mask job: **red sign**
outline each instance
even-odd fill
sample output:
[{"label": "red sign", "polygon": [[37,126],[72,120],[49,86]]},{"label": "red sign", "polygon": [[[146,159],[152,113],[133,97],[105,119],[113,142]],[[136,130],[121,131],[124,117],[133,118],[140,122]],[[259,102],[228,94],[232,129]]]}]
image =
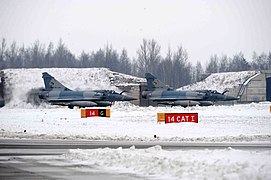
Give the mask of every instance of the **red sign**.
[{"label": "red sign", "polygon": [[100,115],[99,114],[98,109],[86,109],[86,117],[91,117]]},{"label": "red sign", "polygon": [[165,123],[176,123],[189,122],[198,123],[198,113],[166,113],[165,116]]}]

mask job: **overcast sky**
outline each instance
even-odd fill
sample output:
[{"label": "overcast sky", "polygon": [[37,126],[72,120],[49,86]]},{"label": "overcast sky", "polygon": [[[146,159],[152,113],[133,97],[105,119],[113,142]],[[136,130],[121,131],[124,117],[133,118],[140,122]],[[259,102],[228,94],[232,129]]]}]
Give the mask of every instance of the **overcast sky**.
[{"label": "overcast sky", "polygon": [[37,40],[48,45],[51,40],[56,45],[61,37],[73,54],[79,55],[83,50],[88,52],[95,51],[103,47],[107,44],[112,44],[113,48],[119,51],[124,48],[128,50],[129,57],[136,57],[136,51],[142,42],[143,38],[156,40],[161,47],[161,52],[164,57],[169,46],[174,49],[181,45],[188,51],[190,61],[194,63],[198,61],[206,62],[212,54],[224,54],[231,56],[241,51],[249,61],[254,50],[259,53],[271,51],[271,0],[228,0],[222,1],[214,0],[210,1],[190,0],[136,0],[132,1],[126,0],[54,0],[0,0],[0,38],[6,38],[9,44],[13,41],[16,41],[18,45],[30,46]]}]

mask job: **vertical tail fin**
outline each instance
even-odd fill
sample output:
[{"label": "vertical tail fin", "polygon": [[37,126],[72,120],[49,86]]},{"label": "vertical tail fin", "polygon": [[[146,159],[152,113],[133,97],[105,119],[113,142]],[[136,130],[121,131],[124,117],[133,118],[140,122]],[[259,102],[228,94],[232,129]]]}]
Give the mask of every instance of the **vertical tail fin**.
[{"label": "vertical tail fin", "polygon": [[150,73],[146,73],[145,76],[146,80],[147,78],[147,83],[148,89],[149,91],[160,90],[166,90],[170,89],[168,85],[166,85]]},{"label": "vertical tail fin", "polygon": [[44,72],[43,74],[42,72],[42,77],[44,81],[45,86],[45,90],[48,91],[55,90],[70,91],[71,91],[70,89],[66,87],[56,80],[56,79],[46,72]]}]

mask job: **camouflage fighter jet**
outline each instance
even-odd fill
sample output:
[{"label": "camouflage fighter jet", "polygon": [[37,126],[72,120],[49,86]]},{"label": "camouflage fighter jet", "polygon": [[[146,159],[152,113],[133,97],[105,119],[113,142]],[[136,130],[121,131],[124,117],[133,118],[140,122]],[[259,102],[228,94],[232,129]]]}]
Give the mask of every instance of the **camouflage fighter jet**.
[{"label": "camouflage fighter jet", "polygon": [[174,106],[183,106],[183,107],[199,105],[202,106],[207,106],[212,105],[217,101],[230,101],[240,99],[233,97],[224,95],[227,91],[220,93],[216,91],[207,90],[191,91],[178,91],[173,89],[156,78],[156,77],[149,73],[145,73],[145,77],[147,80],[147,90],[142,92],[142,98],[148,99],[158,103],[159,104],[169,105]]},{"label": "camouflage fighter jet", "polygon": [[39,99],[43,99],[52,104],[55,105],[67,106],[72,109],[74,106],[85,107],[103,107],[110,106],[116,101],[128,101],[135,100],[135,98],[125,95],[123,95],[123,92],[119,93],[116,92],[112,90],[104,90],[82,91],[74,91],[66,87],[49,74],[45,72],[41,74],[44,81],[45,87],[46,88],[39,92]]}]

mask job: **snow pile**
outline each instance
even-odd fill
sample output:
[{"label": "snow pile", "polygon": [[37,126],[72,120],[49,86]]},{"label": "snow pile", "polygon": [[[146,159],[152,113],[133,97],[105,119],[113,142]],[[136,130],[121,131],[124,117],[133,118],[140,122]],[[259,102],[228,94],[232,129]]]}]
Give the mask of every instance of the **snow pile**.
[{"label": "snow pile", "polygon": [[[123,84],[135,83],[144,82],[145,79],[119,73],[113,72],[105,68],[87,68],[83,69],[71,68],[50,68],[46,69],[10,69],[4,70],[5,75],[6,79],[6,93],[8,97],[4,98],[9,100],[6,102],[6,106],[10,108],[33,108],[33,104],[28,100],[29,94],[33,94],[37,96],[37,94],[40,88],[44,88],[44,83],[42,77],[42,72],[47,72],[64,85],[69,88],[73,90],[97,90],[106,89],[120,91],[116,86]],[[40,107],[47,108],[51,106],[44,104]]]},{"label": "snow pile", "polygon": [[177,90],[215,90],[219,92],[223,92],[225,89],[229,89],[239,85],[245,82],[247,79],[257,73],[255,72],[257,71],[243,71],[239,72],[234,72],[218,73],[214,73],[212,74],[202,81],[189,85],[180,88]]},{"label": "snow pile", "polygon": [[[15,109],[6,107],[0,108],[0,133],[1,137],[35,138],[50,139],[68,139],[101,140],[156,141],[176,141],[225,142],[248,141],[267,141],[271,142],[271,123],[270,102],[262,103],[242,104],[231,106],[189,107],[191,108],[173,107],[138,107],[127,102],[123,103],[120,102],[111,107],[111,118],[94,117],[90,118],[80,118],[80,109],[70,109],[57,106],[51,109]],[[157,123],[157,112],[175,112],[182,113],[193,112],[199,114],[199,123],[189,123],[171,124]],[[153,138],[155,134],[158,138]]]},{"label": "snow pile", "polygon": [[236,150],[231,148],[220,150],[185,150],[167,151],[162,149],[161,146],[156,146],[146,149],[137,149],[133,146],[129,149],[125,149],[119,148],[115,149],[103,148],[105,149],[82,150],[79,149],[70,151],[69,153],[65,154],[66,159],[71,160],[70,164],[74,163],[79,164],[85,167],[94,168],[98,169],[102,171],[134,174],[142,178],[165,179],[247,179],[267,179],[271,177],[271,150],[261,151],[252,150],[250,151]]}]

